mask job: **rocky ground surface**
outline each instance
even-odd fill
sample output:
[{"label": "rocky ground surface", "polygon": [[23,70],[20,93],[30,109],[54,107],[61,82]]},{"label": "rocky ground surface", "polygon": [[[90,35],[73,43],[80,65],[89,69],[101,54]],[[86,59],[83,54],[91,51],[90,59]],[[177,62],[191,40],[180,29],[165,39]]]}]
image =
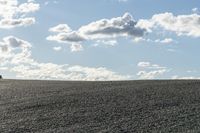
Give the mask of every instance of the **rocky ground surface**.
[{"label": "rocky ground surface", "polygon": [[30,132],[43,133],[90,133],[120,133],[153,132],[200,132],[200,81],[189,80],[175,81],[138,81],[104,82],[79,82],[43,81],[27,81],[5,80],[0,80],[0,132],[3,133],[26,133]]}]

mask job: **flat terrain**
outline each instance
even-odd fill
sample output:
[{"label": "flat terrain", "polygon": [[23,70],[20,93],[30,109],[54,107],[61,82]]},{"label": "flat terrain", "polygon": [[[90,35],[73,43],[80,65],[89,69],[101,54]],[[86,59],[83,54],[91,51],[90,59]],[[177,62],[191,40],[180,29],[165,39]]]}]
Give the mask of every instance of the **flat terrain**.
[{"label": "flat terrain", "polygon": [[0,80],[0,133],[8,132],[13,133],[33,132],[42,133],[60,133],[64,132],[68,133],[94,133],[114,133],[149,132],[200,132],[200,81],[185,80],[179,81],[138,81],[104,82],[77,82],[45,81],[27,81],[5,80]]}]

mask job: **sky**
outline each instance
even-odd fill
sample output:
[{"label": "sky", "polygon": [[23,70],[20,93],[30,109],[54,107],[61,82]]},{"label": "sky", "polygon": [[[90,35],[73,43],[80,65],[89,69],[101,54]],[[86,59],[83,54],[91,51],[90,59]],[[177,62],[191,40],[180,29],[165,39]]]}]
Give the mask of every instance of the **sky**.
[{"label": "sky", "polygon": [[100,80],[129,80],[152,79],[200,79],[200,64],[199,59],[200,43],[200,2],[197,0],[106,0],[41,0],[0,0],[0,73],[4,78],[17,79],[31,79],[54,80],[85,80],[89,81]]}]

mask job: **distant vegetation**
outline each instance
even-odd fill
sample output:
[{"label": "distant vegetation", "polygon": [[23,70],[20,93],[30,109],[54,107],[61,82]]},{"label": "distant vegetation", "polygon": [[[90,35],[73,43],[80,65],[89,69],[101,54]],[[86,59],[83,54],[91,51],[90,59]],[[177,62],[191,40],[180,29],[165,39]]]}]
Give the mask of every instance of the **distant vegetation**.
[{"label": "distant vegetation", "polygon": [[2,75],[0,75],[0,79],[3,79]]}]

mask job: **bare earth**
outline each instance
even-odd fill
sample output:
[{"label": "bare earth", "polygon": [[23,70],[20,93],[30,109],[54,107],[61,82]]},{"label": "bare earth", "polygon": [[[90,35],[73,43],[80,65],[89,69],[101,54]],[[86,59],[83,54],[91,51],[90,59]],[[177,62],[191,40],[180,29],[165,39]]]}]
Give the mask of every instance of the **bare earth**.
[{"label": "bare earth", "polygon": [[27,81],[5,80],[0,80],[0,133],[8,132],[13,133],[33,132],[40,133],[74,133],[108,133],[156,132],[200,132],[200,81],[196,80],[168,81],[138,81],[104,82],[83,82],[39,81]]}]

